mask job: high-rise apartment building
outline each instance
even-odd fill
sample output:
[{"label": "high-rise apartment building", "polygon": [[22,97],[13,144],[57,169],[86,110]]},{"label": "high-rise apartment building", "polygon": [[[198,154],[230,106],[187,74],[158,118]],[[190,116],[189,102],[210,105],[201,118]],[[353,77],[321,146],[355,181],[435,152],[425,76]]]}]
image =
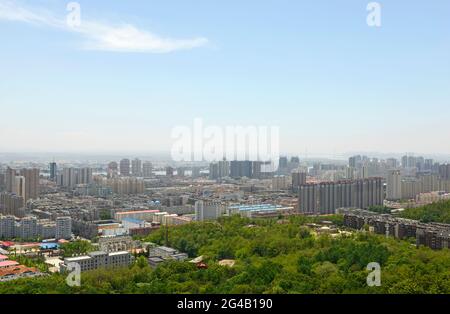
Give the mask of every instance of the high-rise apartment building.
[{"label": "high-rise apartment building", "polygon": [[130,176],[130,160],[128,159],[122,159],[120,162],[120,175],[123,176]]},{"label": "high-rise apartment building", "polygon": [[5,187],[7,192],[13,192],[13,188],[15,184],[15,182],[16,170],[9,167],[8,167],[5,172]]},{"label": "high-rise apartment building", "polygon": [[9,239],[11,239],[15,237],[15,217],[11,215],[9,215],[5,216],[0,214],[0,238]]},{"label": "high-rise apartment building", "polygon": [[277,175],[272,178],[272,190],[277,191],[285,190],[288,189],[288,177],[283,175]]},{"label": "high-rise apartment building", "polygon": [[261,179],[263,174],[262,171],[262,167],[264,163],[261,161],[253,161],[252,164],[252,178],[259,179]]},{"label": "high-rise apartment building", "polygon": [[300,186],[299,197],[299,212],[305,214],[331,214],[335,213],[336,209],[343,208],[359,208],[366,209],[372,206],[378,206],[383,204],[383,187],[381,178],[368,178],[370,179],[351,180],[328,182],[324,182],[316,184],[308,184]]},{"label": "high-rise apartment building", "polygon": [[78,169],[78,177],[77,184],[88,184],[92,183],[93,179],[93,172],[92,168],[80,168],[82,169]]},{"label": "high-rise apartment building", "polygon": [[132,161],[132,167],[131,172],[132,170],[132,175],[136,177],[141,177],[142,175],[142,161],[139,159],[137,158]]},{"label": "high-rise apartment building", "polygon": [[143,163],[143,177],[148,178],[152,177],[152,174],[153,166],[151,162],[146,161],[146,162]]},{"label": "high-rise apartment building", "polygon": [[446,180],[450,180],[450,164],[443,164],[439,166],[439,175],[441,179]]},{"label": "high-rise apartment building", "polygon": [[7,192],[2,192],[4,193],[0,193],[0,214],[11,215],[13,215],[17,217],[22,217],[25,215],[24,206],[24,198],[15,194]]},{"label": "high-rise apartment building", "polygon": [[37,219],[34,217],[26,217],[22,219],[21,219],[19,223],[16,227],[16,237],[18,237],[25,240],[35,239],[38,235],[38,230]]},{"label": "high-rise apartment building", "polygon": [[15,176],[14,179],[14,183],[12,191],[14,194],[23,198],[26,203],[27,198],[26,189],[26,180],[24,176]]},{"label": "high-rise apartment building", "polygon": [[27,201],[31,199],[37,199],[39,196],[39,183],[40,171],[41,170],[33,168],[35,169],[22,169],[19,174],[25,178],[25,201]]},{"label": "high-rise apartment building", "polygon": [[305,185],[306,183],[307,174],[305,172],[299,171],[296,171],[292,172],[292,189],[295,193],[299,191],[299,188],[301,185]]},{"label": "high-rise apartment building", "polygon": [[70,239],[72,236],[72,221],[71,217],[57,217],[56,220],[56,238],[57,240],[62,239]]},{"label": "high-rise apartment building", "polygon": [[108,178],[113,178],[117,176],[118,174],[118,163],[113,161],[108,164],[107,173]]},{"label": "high-rise apartment building", "polygon": [[388,169],[394,169],[398,168],[398,163],[397,159],[393,158],[388,158],[386,161],[386,165]]},{"label": "high-rise apartment building", "polygon": [[166,168],[166,176],[171,177],[174,175],[174,168],[169,166],[167,167]]},{"label": "high-rise apartment building", "polygon": [[241,178],[243,177],[252,178],[252,172],[253,170],[252,161],[236,161],[236,160],[230,162],[230,177],[235,178]]},{"label": "high-rise apartment building", "polygon": [[218,163],[210,163],[209,168],[209,179],[214,180],[216,180],[220,178],[219,175],[219,167]]},{"label": "high-rise apartment building", "polygon": [[398,170],[390,170],[392,171],[388,171],[387,177],[386,198],[386,199],[391,200],[400,200],[402,197],[402,193],[401,172]]},{"label": "high-rise apartment building", "polygon": [[50,174],[49,179],[52,181],[56,181],[57,171],[57,164],[55,162],[51,162],[49,165]]},{"label": "high-rise apartment building", "polygon": [[278,173],[281,174],[286,174],[288,171],[288,158],[285,156],[281,156],[280,158],[279,156]]},{"label": "high-rise apartment building", "polygon": [[229,177],[230,175],[230,164],[227,160],[222,160],[218,162],[214,162],[210,164],[210,176],[209,174],[210,179],[215,180],[220,178]]},{"label": "high-rise apartment building", "polygon": [[78,181],[78,177],[77,179],[78,174],[75,168],[64,168],[62,174],[62,186],[66,187],[67,188],[71,188],[75,187]]}]

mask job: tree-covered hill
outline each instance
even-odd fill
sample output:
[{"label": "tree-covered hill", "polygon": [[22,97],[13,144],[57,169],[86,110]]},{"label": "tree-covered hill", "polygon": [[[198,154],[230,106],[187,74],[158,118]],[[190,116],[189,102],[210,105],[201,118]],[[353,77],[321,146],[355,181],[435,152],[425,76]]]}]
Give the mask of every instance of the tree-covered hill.
[{"label": "tree-covered hill", "polygon": [[[196,223],[170,228],[168,233],[169,245],[187,253],[192,257],[203,255],[208,268],[200,269],[190,262],[168,262],[152,270],[141,256],[131,268],[100,270],[83,273],[80,287],[68,287],[63,276],[58,274],[42,278],[26,279],[0,284],[0,293],[238,293],[384,293],[450,293],[450,250],[434,251],[424,247],[417,248],[408,242],[371,234],[361,233],[333,238],[326,235],[316,235],[305,226],[312,218],[294,217],[287,221],[265,220],[255,220],[233,217],[214,222]],[[381,286],[369,287],[366,282],[369,272],[366,268],[371,261],[381,264]],[[166,231],[162,229],[144,240],[165,244]],[[220,266],[217,262],[222,259],[235,259],[234,267]],[[339,222],[340,216],[326,218]]]},{"label": "tree-covered hill", "polygon": [[450,224],[450,200],[446,200],[415,208],[409,208],[401,213],[401,217],[417,220],[427,223],[432,222],[438,222]]}]

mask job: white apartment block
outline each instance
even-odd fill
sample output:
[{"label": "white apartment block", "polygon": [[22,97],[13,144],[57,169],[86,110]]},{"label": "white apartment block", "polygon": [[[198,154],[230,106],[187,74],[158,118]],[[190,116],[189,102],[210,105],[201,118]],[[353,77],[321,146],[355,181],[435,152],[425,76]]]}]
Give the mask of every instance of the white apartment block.
[{"label": "white apartment block", "polygon": [[97,252],[92,252],[85,256],[73,257],[69,258],[65,258],[63,264],[61,264],[60,271],[64,271],[68,268],[70,263],[76,263],[79,265],[82,272],[102,268],[106,268],[125,267],[131,265],[133,258],[129,252],[125,251],[121,251],[117,252],[109,253],[102,251],[95,251]]},{"label": "white apartment block", "polygon": [[56,219],[56,231],[55,235],[56,239],[70,239],[72,236],[72,219],[69,217],[59,217],[57,218]]}]

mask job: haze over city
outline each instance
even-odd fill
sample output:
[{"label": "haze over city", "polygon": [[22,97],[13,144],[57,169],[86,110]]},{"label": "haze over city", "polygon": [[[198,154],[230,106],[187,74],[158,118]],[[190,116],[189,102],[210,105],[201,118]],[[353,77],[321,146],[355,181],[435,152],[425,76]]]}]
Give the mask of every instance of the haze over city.
[{"label": "haze over city", "polygon": [[0,126],[1,152],[54,152],[171,151],[171,129],[180,125],[191,126],[194,118],[201,117],[207,125],[280,126],[280,151],[287,153],[318,155],[339,155],[355,151],[374,151],[390,153],[450,154],[448,128],[450,93],[450,56],[448,52],[450,39],[449,2],[435,1],[429,5],[404,0],[384,4],[381,27],[367,27],[365,1],[332,2],[328,1],[301,2],[287,1],[229,1],[213,4],[209,1],[138,1],[131,6],[123,2],[81,1],[81,27],[72,29],[64,24],[68,13],[65,1],[18,1],[0,0],[0,36],[2,43],[0,54],[0,108],[4,118]]}]

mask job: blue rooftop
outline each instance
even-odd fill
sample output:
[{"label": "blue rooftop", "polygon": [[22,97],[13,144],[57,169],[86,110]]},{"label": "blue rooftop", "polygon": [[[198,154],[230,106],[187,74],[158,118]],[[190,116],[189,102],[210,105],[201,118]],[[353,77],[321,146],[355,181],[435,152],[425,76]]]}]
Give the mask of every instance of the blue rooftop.
[{"label": "blue rooftop", "polygon": [[57,249],[59,248],[59,244],[55,243],[42,243],[40,246],[40,248],[46,250]]},{"label": "blue rooftop", "polygon": [[236,209],[240,211],[274,211],[282,209],[283,207],[279,205],[263,204],[256,204],[254,205],[233,205],[228,208],[232,209]]},{"label": "blue rooftop", "polygon": [[141,220],[133,218],[123,218],[122,221],[125,221],[136,224],[142,224],[146,222],[143,220]]}]

